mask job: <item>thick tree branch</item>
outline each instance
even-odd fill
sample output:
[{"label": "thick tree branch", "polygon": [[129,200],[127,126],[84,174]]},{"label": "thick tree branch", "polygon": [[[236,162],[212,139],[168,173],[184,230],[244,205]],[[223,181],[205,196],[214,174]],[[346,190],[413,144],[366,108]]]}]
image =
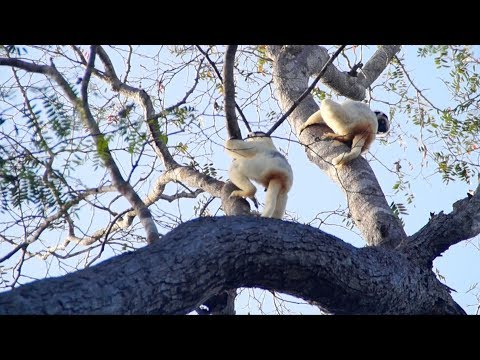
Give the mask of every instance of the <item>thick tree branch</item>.
[{"label": "thick tree branch", "polygon": [[242,138],[240,129],[238,125],[235,109],[236,102],[235,101],[234,65],[235,56],[237,45],[228,45],[226,51],[223,72],[224,100],[224,104],[227,127],[227,130],[229,138],[238,139]]},{"label": "thick tree branch", "polygon": [[[200,192],[207,191],[212,195],[219,198],[224,198],[224,193],[223,188],[225,183],[205,175],[190,167],[186,167],[179,166],[162,174],[157,180],[149,194],[142,200],[147,208],[161,199],[172,201],[181,197],[196,197]],[[52,253],[59,250],[64,250],[69,243],[72,242],[85,246],[89,246],[104,237],[110,227],[110,232],[128,228],[133,222],[137,214],[134,209],[127,209],[115,222],[104,228],[97,230],[92,234],[81,238],[71,234],[66,237],[62,245],[56,246],[48,249],[44,256],[45,259]],[[181,182],[200,189],[188,194],[182,193],[171,196],[163,195],[166,185],[171,182]],[[42,226],[42,232],[50,224],[52,220],[48,218]],[[228,206],[242,206],[231,204]],[[61,216],[56,214],[55,219]],[[240,213],[245,214],[245,212]]]},{"label": "thick tree branch", "polygon": [[0,314],[185,314],[194,309],[212,296],[224,290],[241,287],[256,287],[283,292],[317,303],[326,311],[341,314],[464,314],[463,310],[453,301],[447,290],[429,269],[424,271],[399,253],[378,248],[356,248],[332,236],[312,227],[268,218],[256,219],[249,217],[216,217],[196,219],[180,225],[155,244],[108,260],[96,266],[61,277],[37,281],[0,295]]},{"label": "thick tree branch", "polygon": [[51,71],[51,67],[47,65],[40,65],[28,62],[26,62],[22,60],[14,58],[0,58],[0,66],[9,66],[22,69],[26,71],[35,73],[39,73],[52,76]]},{"label": "thick tree branch", "polygon": [[432,217],[428,223],[424,227],[404,241],[397,249],[407,254],[409,258],[427,266],[431,266],[432,261],[451,246],[462,241],[472,238],[480,234],[480,185],[473,196],[462,199],[453,204],[453,211],[446,215],[442,212]]},{"label": "thick tree branch", "polygon": [[[334,66],[329,66],[321,80],[326,85],[332,89],[338,94],[354,100],[362,100],[365,98],[366,90],[379,77],[391,60],[400,50],[402,46],[396,45],[382,45],[367,62],[359,72],[357,76],[352,76],[345,72],[339,70]],[[328,52],[325,48],[317,46],[305,46],[291,45],[287,46],[276,45],[268,47],[271,54],[277,54],[281,51],[286,51],[299,58],[297,61],[301,64],[307,63],[310,75],[317,75],[321,70],[323,65],[327,62],[329,57]]]},{"label": "thick tree branch", "polygon": [[146,200],[147,204],[155,198],[153,197],[162,193],[164,188],[168,182],[172,181],[177,182],[181,182],[191,187],[200,188],[212,195],[222,200],[222,207],[225,213],[231,215],[245,215],[250,213],[250,207],[245,199],[238,197],[229,198],[229,196],[236,187],[232,183],[228,182],[224,183],[200,172],[191,167],[185,166],[180,166],[164,173],[157,181],[155,185],[155,190],[149,194],[149,200]]},{"label": "thick tree branch", "polygon": [[[331,159],[339,154],[349,150],[348,146],[338,142],[330,141],[320,141],[321,137],[329,128],[325,125],[311,127],[297,135],[306,147],[307,156],[335,182],[339,185],[345,194],[352,219],[360,230],[368,245],[380,245],[393,248],[406,238],[406,234],[397,218],[392,213],[374,173],[365,159],[361,157],[338,169],[331,165]],[[274,83],[282,109],[286,111],[308,86],[309,77],[322,67],[323,61],[328,61],[328,54],[324,48],[316,46],[269,46],[268,50],[274,61],[273,73]],[[308,95],[293,112],[289,119],[292,128],[297,129],[313,113],[318,110],[318,106],[311,95]],[[337,69],[333,65],[328,67],[322,78],[325,83],[335,82]],[[322,196],[320,189],[318,196]],[[375,73],[370,69],[370,74]]]},{"label": "thick tree branch", "polygon": [[[213,195],[221,198],[224,211],[229,214],[248,214],[250,209],[246,200],[238,198],[229,199],[229,195],[232,190],[232,185],[223,186],[224,184],[211,178],[199,173],[193,169],[185,167],[180,167],[170,156],[165,146],[162,149],[163,143],[157,144],[160,150],[160,156],[164,161],[167,170],[167,174],[155,188],[154,193],[149,195],[146,200],[147,207],[161,195],[166,184],[165,180],[170,179],[183,182],[204,189]],[[123,94],[140,100],[144,107],[147,119],[154,115],[151,101],[147,94],[142,90],[136,89],[120,82],[114,71],[113,65],[105,52],[99,47],[99,55],[103,62],[106,70],[106,75],[103,80],[109,81],[115,91],[121,91]],[[73,236],[69,236],[66,241],[77,241],[91,243],[104,235],[106,229],[102,229],[92,236],[87,239],[80,239]],[[115,225],[115,229],[131,223],[135,215],[135,212],[130,212],[124,216],[122,222]],[[158,122],[156,123],[157,127],[150,121],[149,125],[155,140],[154,130],[158,128]],[[227,311],[234,314],[234,309],[231,305]],[[229,298],[232,299],[233,293],[228,289],[224,289],[230,291]],[[232,63],[232,77],[233,75],[233,61]]]},{"label": "thick tree branch", "polygon": [[[402,46],[394,45],[381,45],[378,49],[362,68],[356,76],[349,75],[348,72],[342,72],[332,65],[328,68],[321,80],[326,85],[340,95],[347,97],[351,99],[360,101],[365,98],[366,91],[377,78],[381,75],[392,59],[400,50]],[[328,59],[328,53],[326,49],[322,47],[316,47],[314,51],[316,59],[306,52],[303,53],[307,58],[298,60],[310,62],[311,70],[311,75],[317,75],[321,70],[322,66]]]}]

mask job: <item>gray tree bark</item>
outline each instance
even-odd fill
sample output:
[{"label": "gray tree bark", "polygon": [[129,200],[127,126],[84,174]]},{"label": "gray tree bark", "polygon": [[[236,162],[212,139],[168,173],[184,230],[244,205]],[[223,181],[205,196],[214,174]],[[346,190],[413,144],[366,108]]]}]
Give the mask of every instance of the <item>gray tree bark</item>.
[{"label": "gray tree bark", "polygon": [[377,247],[356,248],[331,235],[308,226],[275,219],[238,216],[226,217],[199,218],[180,225],[156,243],[136,251],[107,260],[96,266],[61,277],[34,282],[0,295],[0,314],[185,314],[195,309],[209,298],[225,290],[241,287],[258,287],[287,293],[318,304],[324,311],[339,314],[460,314],[464,312],[452,299],[446,286],[440,283],[430,269],[419,265],[401,252]]},{"label": "gray tree bark", "polygon": [[[332,235],[305,225],[274,219],[236,216],[201,218],[182,224],[156,242],[134,252],[115,257],[95,266],[62,277],[37,281],[0,295],[0,314],[186,314],[216,295],[240,287],[256,287],[288,293],[314,303],[326,312],[341,314],[465,314],[464,310],[453,300],[447,287],[439,282],[431,269],[433,260],[452,245],[480,234],[480,189],[471,197],[456,201],[452,213],[436,215],[418,232],[408,238],[388,206],[376,178],[365,159],[359,158],[338,171],[329,164],[330,159],[346,149],[344,145],[317,141],[326,128],[317,125],[306,130],[298,137],[306,145],[308,157],[344,189],[352,216],[370,246],[358,249]],[[309,76],[319,71],[329,56],[324,48],[313,46],[269,46],[269,53],[274,61],[274,82],[281,105],[285,110],[307,86]],[[365,89],[378,77],[399,46],[382,46],[363,69],[363,75],[352,79],[332,66],[326,71],[323,82],[335,84],[335,89],[352,98],[362,99]],[[243,199],[228,199],[232,185],[190,173],[190,169],[173,164],[164,176],[180,179],[222,198],[222,205],[226,214],[249,214],[249,204]],[[318,107],[309,95],[287,119],[296,130]],[[162,191],[163,182],[159,182],[158,192]]]},{"label": "gray tree bark", "polygon": [[[377,245],[393,248],[407,237],[399,221],[392,212],[387,202],[374,173],[366,160],[361,156],[352,162],[338,169],[331,164],[331,159],[343,152],[349,151],[348,146],[339,142],[325,141],[320,141],[321,137],[328,129],[327,125],[309,127],[300,134],[298,129],[308,118],[312,114],[319,109],[312,96],[308,95],[290,115],[288,121],[296,132],[299,139],[306,147],[306,152],[309,159],[322,170],[342,189],[346,196],[350,213],[355,224],[359,229],[368,245]],[[326,49],[318,46],[268,46],[268,51],[273,61],[273,78],[277,96],[283,111],[287,110],[308,86],[309,77],[318,73],[329,57]],[[329,85],[336,84],[335,90],[357,100],[363,99],[366,89],[380,74],[387,65],[390,59],[400,50],[400,46],[382,46],[365,65],[368,76],[352,77],[339,71],[332,65],[328,67],[321,81]]]}]

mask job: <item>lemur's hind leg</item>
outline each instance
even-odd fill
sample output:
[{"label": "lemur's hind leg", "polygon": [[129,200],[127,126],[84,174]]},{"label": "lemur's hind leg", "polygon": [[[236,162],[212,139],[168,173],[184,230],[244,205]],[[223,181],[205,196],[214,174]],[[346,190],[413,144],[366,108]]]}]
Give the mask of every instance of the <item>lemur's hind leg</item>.
[{"label": "lemur's hind leg", "polygon": [[343,153],[339,155],[332,160],[332,164],[336,167],[339,167],[347,163],[360,156],[367,137],[365,134],[361,134],[354,137],[352,141],[352,146],[351,151],[347,153]]},{"label": "lemur's hind leg", "polygon": [[233,184],[237,186],[240,190],[234,190],[229,196],[230,198],[236,196],[247,198],[250,198],[253,202],[257,209],[258,207],[258,202],[255,196],[257,189],[249,179],[234,168],[230,170],[229,177]]}]

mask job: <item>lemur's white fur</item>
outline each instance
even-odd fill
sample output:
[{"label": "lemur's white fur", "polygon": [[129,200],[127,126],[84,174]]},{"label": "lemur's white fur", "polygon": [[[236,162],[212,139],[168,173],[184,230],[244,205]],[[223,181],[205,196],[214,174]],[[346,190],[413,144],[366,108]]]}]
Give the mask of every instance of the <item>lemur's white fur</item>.
[{"label": "lemur's white fur", "polygon": [[344,142],[352,142],[351,152],[341,154],[332,160],[333,165],[338,167],[351,161],[367,151],[379,132],[386,133],[389,127],[388,118],[385,114],[379,111],[372,111],[366,103],[350,100],[346,100],[341,105],[330,99],[324,99],[321,104],[320,110],[311,115],[307,120],[300,128],[300,133],[307,127],[316,124],[325,123],[333,132],[324,133],[323,138],[336,140]]},{"label": "lemur's white fur", "polygon": [[264,209],[262,215],[264,217],[282,218],[285,211],[288,197],[288,193],[293,183],[293,173],[291,167],[285,157],[276,149],[271,138],[267,136],[262,132],[253,132],[248,135],[245,141],[237,139],[230,139],[226,141],[225,146],[226,151],[233,159],[229,172],[230,180],[241,190],[236,190],[231,193],[230,197],[235,196],[247,197],[256,202],[255,194],[257,189],[250,180],[252,180],[264,186],[267,190]]}]

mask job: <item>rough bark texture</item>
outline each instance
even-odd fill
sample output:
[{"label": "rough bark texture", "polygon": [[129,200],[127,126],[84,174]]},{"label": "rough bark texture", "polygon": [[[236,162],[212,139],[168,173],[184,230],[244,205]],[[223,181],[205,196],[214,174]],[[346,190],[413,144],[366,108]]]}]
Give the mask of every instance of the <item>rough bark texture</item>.
[{"label": "rough bark texture", "polygon": [[[291,294],[316,304],[324,311],[339,314],[462,314],[466,313],[451,298],[448,288],[439,282],[431,270],[431,261],[450,246],[480,233],[480,199],[479,188],[474,196],[455,202],[453,213],[437,215],[420,231],[408,238],[390,210],[374,174],[365,159],[359,158],[338,171],[329,164],[329,160],[347,149],[342,143],[318,141],[326,126],[313,126],[303,132],[299,138],[307,147],[307,156],[345,190],[353,219],[371,247],[356,248],[331,235],[308,226],[274,219],[245,216],[201,218],[183,224],[164,236],[162,240],[139,250],[110,259],[96,266],[61,277],[37,281],[0,295],[0,314],[185,314],[204,304],[213,308],[221,302],[220,313],[233,313],[234,289],[240,287],[258,287]],[[269,46],[269,52],[274,60],[274,81],[282,108],[287,109],[308,85],[308,78],[318,72],[328,57],[326,49],[315,46]],[[234,187],[199,173],[192,168],[180,166],[170,157],[163,143],[159,142],[156,149],[167,169],[145,201],[147,205],[162,195],[166,182],[177,181],[200,188],[221,199],[226,214],[250,214],[250,208],[247,200],[228,197]],[[375,80],[398,50],[398,46],[383,46],[376,52],[357,77],[353,78],[331,66],[322,80],[347,96],[358,100],[363,98],[365,89]],[[297,129],[318,107],[311,96],[307,96],[289,118],[292,128]],[[107,74],[120,91],[136,93],[146,110],[146,120],[152,112],[146,93],[122,87],[113,71],[108,71],[109,61],[100,48],[99,54],[107,68]],[[16,66],[29,71],[40,72],[55,79],[58,74],[54,67],[34,65],[11,59],[0,59],[0,65]],[[151,135],[155,139],[155,123]]]},{"label": "rough bark texture", "polygon": [[[352,218],[369,245],[379,245],[394,249],[406,236],[401,224],[391,211],[374,173],[366,160],[361,156],[338,170],[331,163],[331,159],[343,152],[350,150],[346,145],[338,142],[328,141],[320,141],[321,137],[329,127],[323,126],[312,126],[308,128],[300,135],[298,131],[299,126],[313,113],[318,110],[318,106],[310,94],[300,104],[288,119],[300,140],[305,145],[308,158],[327,174],[345,193]],[[321,69],[323,63],[328,60],[328,54],[324,48],[317,46],[268,46],[269,53],[273,60],[274,84],[282,108],[285,112],[308,86],[309,77]],[[349,76],[338,71],[334,66],[329,66],[321,81],[330,85],[335,82],[338,76]],[[365,85],[366,81],[360,81],[356,78],[351,78],[350,83],[356,82],[356,87]],[[376,61],[386,67],[385,58],[381,56]],[[369,74],[381,74],[376,67],[369,65],[373,70]],[[396,47],[389,52],[396,53]],[[387,51],[380,51],[382,56]],[[368,81],[373,81],[372,75]]]},{"label": "rough bark texture", "polygon": [[325,311],[341,314],[459,314],[464,312],[451,298],[446,287],[439,282],[430,270],[424,270],[408,260],[402,253],[376,247],[356,248],[318,229],[276,219],[244,217],[219,217],[215,218],[200,218],[183,224],[163,237],[162,241],[130,253],[115,257],[93,267],[58,278],[48,279],[29,284],[0,295],[0,314],[184,314],[193,310],[212,296],[224,290],[241,287],[257,287],[284,292],[320,304]]}]

